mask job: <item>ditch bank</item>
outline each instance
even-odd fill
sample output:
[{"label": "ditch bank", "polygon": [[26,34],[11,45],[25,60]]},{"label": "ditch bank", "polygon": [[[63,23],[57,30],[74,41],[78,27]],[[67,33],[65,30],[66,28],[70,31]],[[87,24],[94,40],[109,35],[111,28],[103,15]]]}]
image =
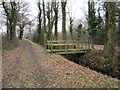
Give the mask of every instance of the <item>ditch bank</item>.
[{"label": "ditch bank", "polygon": [[68,59],[69,60],[74,62],[78,64],[89,68],[93,70],[101,73],[105,75],[112,76],[114,78],[118,78],[120,81],[120,63],[119,59],[120,61],[120,56],[118,56],[118,61],[119,61],[116,66],[117,68],[117,70],[113,71],[112,70],[111,66],[110,65],[110,61],[107,59],[106,59],[100,55],[100,52],[98,56],[98,53],[94,52],[90,52],[86,54],[72,54],[62,55],[63,57]]}]

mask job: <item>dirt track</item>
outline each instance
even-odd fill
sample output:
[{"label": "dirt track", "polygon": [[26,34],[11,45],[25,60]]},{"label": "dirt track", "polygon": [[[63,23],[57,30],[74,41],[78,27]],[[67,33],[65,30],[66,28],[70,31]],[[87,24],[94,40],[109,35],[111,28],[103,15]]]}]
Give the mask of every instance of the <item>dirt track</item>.
[{"label": "dirt track", "polygon": [[[16,53],[16,55],[21,55],[15,59],[14,64],[12,67],[13,68],[9,68],[10,70],[9,72],[8,70],[7,77],[6,75],[3,79],[3,87],[25,87],[23,88],[28,87],[26,88],[30,87],[34,88],[33,87],[39,88],[46,87],[49,85],[47,78],[46,79],[44,75],[47,73],[45,71],[38,62],[37,60],[38,60],[37,54],[34,51],[30,42],[26,41],[22,42],[22,44],[23,46],[20,48],[21,50],[18,49],[18,50],[13,53]],[[9,67],[3,66],[3,69],[4,71],[5,69],[5,72],[3,71],[3,77],[4,76],[4,72],[5,74],[6,72],[6,69]],[[3,60],[4,62],[4,59]]]},{"label": "dirt track", "polygon": [[95,87],[99,87],[117,88],[118,86],[118,80],[96,72],[82,66],[81,66],[69,61],[61,56],[58,55],[45,53],[44,48],[36,44],[32,43],[28,41],[21,41],[19,47],[14,49],[14,50],[4,52],[3,55],[3,78],[3,87],[6,88],[10,87],[21,88],[44,88],[52,88],[56,87],[69,88],[77,88],[88,87],[86,88]]}]

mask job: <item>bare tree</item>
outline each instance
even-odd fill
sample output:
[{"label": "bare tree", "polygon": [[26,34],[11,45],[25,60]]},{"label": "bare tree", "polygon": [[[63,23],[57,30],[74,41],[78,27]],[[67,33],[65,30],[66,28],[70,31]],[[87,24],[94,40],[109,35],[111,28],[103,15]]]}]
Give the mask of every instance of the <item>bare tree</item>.
[{"label": "bare tree", "polygon": [[9,40],[12,41],[14,41],[12,40],[16,37],[15,30],[17,22],[17,17],[18,13],[17,4],[16,2],[2,2],[3,7],[5,12],[7,25],[7,35],[9,35]]},{"label": "bare tree", "polygon": [[43,40],[44,44],[43,44],[45,48],[46,46],[46,39],[47,41],[46,36],[47,36],[46,32],[47,34],[46,27],[46,18],[45,5],[44,0],[43,0],[42,4],[43,8],[43,31],[42,32],[43,36]]},{"label": "bare tree", "polygon": [[52,39],[52,32],[54,21],[55,20],[54,17],[53,13],[54,3],[52,2],[50,3],[49,1],[47,4],[47,11],[48,25],[48,29],[47,38],[48,40]]},{"label": "bare tree", "polygon": [[19,13],[18,14],[17,25],[18,25],[20,30],[18,31],[20,31],[19,34],[19,39],[22,39],[24,31],[25,26],[29,25],[30,22],[28,18],[29,14],[28,13],[29,8],[28,5],[29,7],[28,3],[24,2],[19,2],[18,5]]},{"label": "bare tree", "polygon": [[41,32],[42,28],[42,24],[41,26],[42,22],[42,9],[41,5],[42,5],[40,2],[40,0],[37,5],[39,10],[38,17],[38,28],[37,29],[39,40],[38,42],[41,44],[42,44],[42,30]]},{"label": "bare tree", "polygon": [[[68,6],[69,12],[69,29],[71,37],[71,40],[73,40],[73,15],[72,10],[72,6],[71,4],[69,8]],[[72,2],[72,4],[73,4],[73,3]]]},{"label": "bare tree", "polygon": [[58,38],[58,14],[59,2],[58,4],[55,0],[54,4],[54,8],[55,16],[55,30],[54,35],[56,41]]},{"label": "bare tree", "polygon": [[28,14],[27,13],[28,8],[28,4],[20,1],[19,2],[15,2],[9,1],[11,2],[4,2],[3,0],[2,4],[6,17],[7,32],[8,39],[11,41],[13,41],[15,39],[16,35],[16,27],[20,21],[22,21],[23,18],[20,17],[21,12],[23,15],[24,13],[25,18]]},{"label": "bare tree", "polygon": [[33,20],[31,21],[30,22],[29,18],[22,13],[23,14],[19,14],[19,19],[17,20],[19,20],[17,25],[18,25],[20,30],[18,31],[20,31],[19,34],[19,39],[22,39],[23,38],[24,28],[28,25],[30,25]]},{"label": "bare tree", "polygon": [[66,8],[67,0],[61,0],[62,13],[62,36],[63,40],[66,40]]}]

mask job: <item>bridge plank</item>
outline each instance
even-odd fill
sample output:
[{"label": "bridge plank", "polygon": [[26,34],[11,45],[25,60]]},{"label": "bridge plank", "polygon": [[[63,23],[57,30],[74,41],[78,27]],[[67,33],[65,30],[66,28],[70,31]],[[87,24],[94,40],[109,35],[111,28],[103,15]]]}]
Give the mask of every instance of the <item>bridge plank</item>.
[{"label": "bridge plank", "polygon": [[87,51],[81,51],[79,52],[55,52],[58,54],[74,54],[81,53],[85,53]]}]

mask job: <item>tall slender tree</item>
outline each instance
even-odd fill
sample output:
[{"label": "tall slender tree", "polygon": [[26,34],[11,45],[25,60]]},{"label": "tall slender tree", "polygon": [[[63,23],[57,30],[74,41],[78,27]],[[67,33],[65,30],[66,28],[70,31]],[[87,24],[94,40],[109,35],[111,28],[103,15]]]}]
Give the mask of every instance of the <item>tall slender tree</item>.
[{"label": "tall slender tree", "polygon": [[[94,50],[94,40],[98,30],[99,24],[99,18],[97,18],[96,13],[95,7],[95,3],[94,0],[93,1],[89,0],[88,1],[88,30],[90,38],[89,36],[91,44],[91,46]],[[98,17],[99,17],[99,16],[98,15]]]},{"label": "tall slender tree", "polygon": [[52,31],[55,19],[55,15],[53,14],[54,2],[52,0],[51,4],[49,1],[47,7],[47,12],[48,24],[48,28],[47,39],[49,40],[53,39],[52,36]]},{"label": "tall slender tree", "polygon": [[61,0],[62,13],[62,39],[64,40],[68,39],[66,37],[66,8],[67,0]]},{"label": "tall slender tree", "polygon": [[55,18],[55,30],[54,35],[56,41],[58,38],[58,13],[59,3],[55,2],[57,1],[55,0],[54,5]]},{"label": "tall slender tree", "polygon": [[42,9],[41,5],[42,5],[40,2],[40,0],[37,5],[39,10],[38,17],[38,29],[37,27],[38,36],[39,40],[37,41],[41,44],[43,44],[42,39],[43,39],[42,35],[43,37],[42,32],[42,25],[41,27],[42,21]]},{"label": "tall slender tree", "polygon": [[74,15],[72,15],[76,13],[74,12],[73,11],[73,2],[70,2],[70,6],[68,8],[69,12],[68,16],[69,14],[69,31],[71,36],[71,40],[73,40],[73,27]]},{"label": "tall slender tree", "polygon": [[70,18],[70,24],[69,29],[71,36],[72,41],[73,39],[73,20],[71,16]]},{"label": "tall slender tree", "polygon": [[51,11],[50,6],[50,2],[48,2],[47,5],[47,13],[48,25],[48,26],[47,39],[50,40],[51,36]]},{"label": "tall slender tree", "polygon": [[47,35],[46,32],[47,34],[46,25],[46,17],[45,6],[45,2],[46,1],[42,0],[43,12],[43,30],[42,32],[43,36],[43,40],[44,44],[43,44],[45,48],[46,46],[46,42],[47,38],[46,40]]}]

